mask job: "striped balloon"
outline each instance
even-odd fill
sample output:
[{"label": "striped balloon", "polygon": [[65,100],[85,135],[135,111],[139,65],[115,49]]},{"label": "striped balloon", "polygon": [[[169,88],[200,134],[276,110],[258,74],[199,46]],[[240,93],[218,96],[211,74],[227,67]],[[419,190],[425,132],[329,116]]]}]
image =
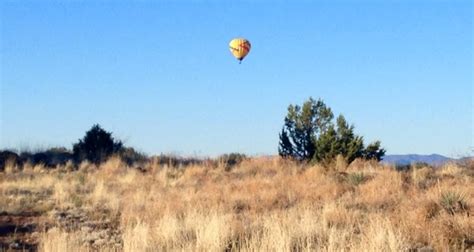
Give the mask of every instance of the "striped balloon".
[{"label": "striped balloon", "polygon": [[251,48],[251,45],[249,41],[243,38],[236,38],[232,40],[231,40],[229,44],[229,46],[230,50],[234,57],[241,61],[246,57],[249,52]]}]

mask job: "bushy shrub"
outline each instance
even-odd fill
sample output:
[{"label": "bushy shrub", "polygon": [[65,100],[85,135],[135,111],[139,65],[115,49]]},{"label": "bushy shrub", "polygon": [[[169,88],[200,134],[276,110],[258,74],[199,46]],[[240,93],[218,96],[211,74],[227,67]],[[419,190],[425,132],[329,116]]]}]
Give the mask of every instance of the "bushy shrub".
[{"label": "bushy shrub", "polygon": [[366,176],[363,172],[358,172],[354,173],[350,173],[347,178],[347,180],[351,185],[358,186],[360,184],[361,184],[366,181],[367,177]]},{"label": "bushy shrub", "polygon": [[461,212],[466,211],[469,209],[466,201],[466,195],[458,192],[450,191],[446,191],[448,192],[443,192],[440,197],[440,205],[450,214],[454,214],[458,212]]},{"label": "bushy shrub", "polygon": [[16,153],[12,151],[6,150],[2,151],[0,151],[0,171],[4,171],[6,166],[8,165],[19,166],[22,164],[22,161],[19,155]]},{"label": "bushy shrub", "polygon": [[124,147],[119,153],[120,158],[128,165],[130,166],[134,164],[141,163],[148,161],[148,156],[135,150],[134,148],[130,147]]},{"label": "bushy shrub", "polygon": [[407,164],[396,164],[395,166],[396,170],[400,171],[404,171],[415,170],[421,169],[426,167],[431,169],[435,168],[433,166],[425,162],[413,162],[415,163]]},{"label": "bushy shrub", "polygon": [[113,138],[111,132],[108,132],[101,128],[100,125],[96,124],[88,131],[86,133],[83,139],[80,139],[79,142],[73,145],[73,150],[74,160],[77,162],[81,162],[85,160],[97,164],[101,163],[107,160],[112,154],[118,154],[122,150],[123,146],[122,142]]},{"label": "bushy shrub", "polygon": [[237,165],[247,158],[248,157],[244,154],[240,153],[227,153],[229,154],[224,154],[218,157],[217,161],[225,167],[225,169],[229,169],[236,165]]},{"label": "bushy shrub", "polygon": [[52,168],[61,165],[65,165],[69,161],[73,160],[73,155],[71,151],[63,147],[55,147],[49,149],[45,151],[37,151],[33,153],[31,152],[22,152],[20,155],[23,161],[29,163],[33,165],[42,165],[46,167]]},{"label": "bushy shrub", "polygon": [[167,165],[171,167],[176,166],[182,166],[197,165],[201,165],[203,162],[203,160],[197,158],[187,157],[182,157],[175,155],[165,154],[161,154],[156,156],[150,157],[150,160],[152,160],[158,164],[163,165]]}]

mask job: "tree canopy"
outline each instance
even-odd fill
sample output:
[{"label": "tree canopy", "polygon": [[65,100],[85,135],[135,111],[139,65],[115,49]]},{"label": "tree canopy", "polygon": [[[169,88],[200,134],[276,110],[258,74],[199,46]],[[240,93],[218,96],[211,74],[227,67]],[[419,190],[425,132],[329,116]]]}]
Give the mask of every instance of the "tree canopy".
[{"label": "tree canopy", "polygon": [[114,139],[112,136],[112,133],[106,131],[100,127],[101,126],[97,124],[92,126],[92,127],[79,142],[73,145],[74,159],[78,162],[85,160],[98,164],[104,161],[113,154],[117,153],[122,150],[123,146],[122,142]]},{"label": "tree canopy", "polygon": [[315,100],[310,97],[302,106],[296,105],[289,105],[287,115],[284,121],[284,125],[280,134],[279,151],[279,155],[283,157],[290,157],[299,160],[322,162],[332,160],[338,155],[342,155],[349,163],[358,158],[381,160],[385,152],[379,141],[372,143],[365,147],[363,137],[359,136],[354,133],[354,126],[349,124],[342,114],[338,116],[335,123],[333,121],[334,115],[331,109],[321,99]]}]

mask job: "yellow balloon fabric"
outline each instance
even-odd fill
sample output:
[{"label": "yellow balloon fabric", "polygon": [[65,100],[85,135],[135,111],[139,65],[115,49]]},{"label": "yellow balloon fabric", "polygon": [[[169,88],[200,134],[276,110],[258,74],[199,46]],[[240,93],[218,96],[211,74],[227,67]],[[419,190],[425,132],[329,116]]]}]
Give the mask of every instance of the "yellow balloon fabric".
[{"label": "yellow balloon fabric", "polygon": [[234,38],[236,39],[231,40],[229,44],[229,46],[230,50],[234,57],[238,59],[240,61],[242,60],[246,57],[250,50],[251,49],[251,45],[249,41],[243,38]]}]

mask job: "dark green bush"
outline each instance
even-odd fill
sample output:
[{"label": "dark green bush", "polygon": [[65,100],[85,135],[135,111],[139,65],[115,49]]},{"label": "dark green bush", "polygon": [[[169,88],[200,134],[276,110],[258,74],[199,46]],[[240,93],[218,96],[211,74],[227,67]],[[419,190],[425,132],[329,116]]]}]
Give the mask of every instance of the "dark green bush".
[{"label": "dark green bush", "polygon": [[224,154],[220,156],[217,158],[218,162],[224,166],[226,170],[230,169],[235,166],[239,164],[244,160],[248,158],[247,157],[245,154],[237,153],[227,153],[229,154]]},{"label": "dark green bush", "polygon": [[19,155],[18,156],[15,152],[7,150],[3,150],[5,151],[0,151],[0,171],[4,171],[5,168],[7,164],[10,164],[19,166],[23,163]]},{"label": "dark green bush", "polygon": [[73,155],[71,151],[63,147],[55,147],[49,149],[45,151],[37,151],[33,153],[25,152],[21,153],[21,157],[22,157],[24,161],[31,163],[33,165],[43,165],[46,167],[52,168],[61,165],[65,165],[69,161],[73,159]]},{"label": "dark green bush", "polygon": [[123,145],[121,141],[113,139],[111,131],[110,133],[101,128],[100,125],[96,124],[88,131],[86,133],[83,139],[80,139],[79,142],[73,145],[73,150],[74,160],[78,163],[87,160],[90,162],[97,164],[101,163],[107,160],[110,156],[114,154],[118,154],[123,149]]},{"label": "dark green bush", "polygon": [[131,166],[131,165],[139,163],[140,164],[145,162],[148,161],[148,156],[143,153],[141,153],[135,150],[134,148],[130,147],[124,147],[119,153],[120,158],[128,165]]}]

